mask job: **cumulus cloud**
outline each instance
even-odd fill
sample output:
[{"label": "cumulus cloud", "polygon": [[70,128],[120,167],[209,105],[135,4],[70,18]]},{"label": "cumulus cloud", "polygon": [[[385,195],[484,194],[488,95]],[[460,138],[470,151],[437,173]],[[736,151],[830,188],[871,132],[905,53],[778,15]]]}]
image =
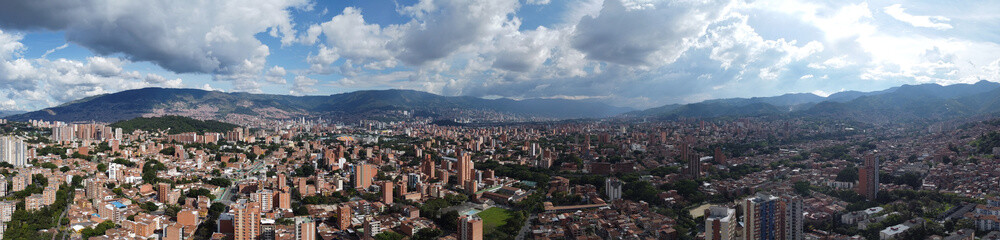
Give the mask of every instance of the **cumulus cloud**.
[{"label": "cumulus cloud", "polygon": [[25,49],[21,36],[7,33],[0,31],[0,101],[7,103],[12,101],[16,103],[13,108],[8,105],[0,106],[0,109],[11,110],[34,110],[93,95],[124,90],[154,86],[169,87],[184,87],[181,79],[169,79],[156,74],[148,74],[144,77],[138,72],[124,70],[124,66],[131,62],[120,58],[95,56],[88,57],[83,60],[34,58],[36,59],[23,58],[19,53]]},{"label": "cumulus cloud", "polygon": [[707,26],[718,18],[727,2],[722,1],[692,2],[694,1],[662,2],[655,6],[637,9],[627,9],[620,0],[607,0],[597,17],[585,16],[576,27],[572,42],[573,46],[586,54],[591,59],[627,65],[671,64],[682,53],[688,49],[690,41],[702,34]]},{"label": "cumulus cloud", "polygon": [[473,1],[451,0],[439,1],[423,0],[413,5],[402,7],[399,11],[413,19],[405,24],[384,26],[367,23],[362,16],[361,10],[350,7],[344,9],[342,13],[323,23],[311,26],[305,35],[300,38],[302,42],[309,43],[316,41],[321,33],[326,37],[317,54],[311,54],[307,60],[312,65],[311,69],[318,73],[333,73],[328,65],[341,57],[351,59],[353,63],[374,68],[382,68],[393,67],[398,60],[413,66],[421,66],[428,62],[438,60],[449,56],[467,46],[490,37],[512,20],[511,16],[520,4],[515,0],[489,1]]},{"label": "cumulus cloud", "polygon": [[900,21],[905,22],[913,26],[918,27],[932,28],[940,30],[945,30],[953,28],[952,24],[947,23],[951,19],[941,16],[918,16],[907,13],[905,11],[901,4],[895,4],[884,8],[884,12],[894,18]]},{"label": "cumulus cloud", "polygon": [[1,28],[0,31],[0,60],[5,60],[15,56],[25,49],[24,45],[19,41],[24,38],[21,35],[5,33]]},{"label": "cumulus cloud", "polygon": [[206,73],[220,75],[242,75],[255,73],[259,74],[269,53],[267,47],[254,36],[259,33],[268,32],[288,44],[295,40],[295,33],[289,10],[307,6],[307,0],[259,1],[230,0],[224,1],[86,1],[64,0],[40,0],[36,1],[9,1],[0,10],[0,25],[15,29],[35,29],[64,30],[67,40],[103,55],[123,53],[132,61],[150,61],[166,69],[180,73]]},{"label": "cumulus cloud", "polygon": [[318,82],[317,80],[303,76],[296,76],[292,87],[289,93],[293,95],[300,95],[317,92],[317,91],[314,87]]},{"label": "cumulus cloud", "polygon": [[282,67],[278,66],[274,66],[268,70],[264,77],[267,82],[275,84],[285,84],[286,82],[285,78],[284,77],[287,73],[287,71]]}]

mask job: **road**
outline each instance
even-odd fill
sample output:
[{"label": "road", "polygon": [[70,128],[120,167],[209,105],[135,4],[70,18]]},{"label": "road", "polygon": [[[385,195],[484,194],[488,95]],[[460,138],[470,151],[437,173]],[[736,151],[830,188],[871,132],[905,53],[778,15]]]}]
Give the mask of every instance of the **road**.
[{"label": "road", "polygon": [[[52,235],[52,240],[55,240],[57,236],[58,236],[60,231],[59,228],[61,225],[61,219],[63,219],[67,213],[70,208],[70,206],[73,201],[75,191],[72,191],[67,194],[68,198],[66,201],[67,206],[66,206],[64,210],[60,215],[55,221],[55,225],[56,233]],[[63,232],[63,239],[66,239],[66,232]]]},{"label": "road", "polygon": [[239,178],[230,178],[234,184],[232,184],[228,187],[226,187],[224,191],[221,195],[216,201],[227,205],[232,203],[231,199],[232,191],[235,186],[236,181],[240,179],[245,179],[248,175],[250,173],[258,171],[264,164],[265,160],[259,160],[254,163],[248,170],[244,171],[245,170],[239,170]]},{"label": "road", "polygon": [[521,240],[525,239],[527,234],[530,229],[529,226],[530,226],[532,221],[536,218],[535,215],[536,214],[532,214],[525,220],[524,224],[518,233],[518,234],[515,239],[516,240]]}]

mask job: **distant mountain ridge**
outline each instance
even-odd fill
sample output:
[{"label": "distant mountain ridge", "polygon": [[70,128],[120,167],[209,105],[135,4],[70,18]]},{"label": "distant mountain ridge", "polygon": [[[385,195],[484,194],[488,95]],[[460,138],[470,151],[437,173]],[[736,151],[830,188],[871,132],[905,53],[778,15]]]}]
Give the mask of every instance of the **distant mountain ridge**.
[{"label": "distant mountain ridge", "polygon": [[789,94],[772,97],[718,99],[689,104],[672,104],[640,111],[626,113],[625,116],[637,117],[682,118],[761,116],[803,116],[844,117],[866,122],[879,123],[898,121],[925,120],[935,120],[966,116],[1000,113],[1000,84],[983,80],[973,84],[956,84],[944,86],[936,84],[906,85],[879,91],[867,92],[849,91],[837,93],[824,97],[809,93]]},{"label": "distant mountain ridge", "polygon": [[560,119],[609,117],[633,110],[592,101],[553,99],[532,99],[522,100],[500,99],[486,99],[464,96],[452,97],[411,90],[369,90],[323,96],[298,96],[267,94],[231,93],[193,89],[143,88],[89,97],[65,103],[58,106],[6,117],[7,119],[22,121],[32,119],[69,122],[88,121],[113,122],[147,116],[177,115],[205,119],[219,119],[231,114],[243,114],[275,119],[316,116],[333,118],[351,115],[375,114],[386,111],[404,110],[419,114],[431,116],[453,114],[471,111],[488,111],[521,116]]}]

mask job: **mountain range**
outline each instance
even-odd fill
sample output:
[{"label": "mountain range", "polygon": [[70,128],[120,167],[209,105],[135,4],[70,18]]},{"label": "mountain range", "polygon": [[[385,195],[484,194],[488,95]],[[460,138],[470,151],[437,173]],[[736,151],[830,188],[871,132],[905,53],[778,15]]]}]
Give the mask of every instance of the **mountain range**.
[{"label": "mountain range", "polygon": [[447,118],[473,114],[485,115],[500,114],[531,118],[564,119],[614,116],[634,109],[617,107],[598,102],[560,99],[528,99],[522,100],[500,99],[487,99],[463,96],[452,97],[411,90],[369,90],[323,96],[296,96],[267,94],[233,93],[192,89],[144,88],[94,96],[65,103],[58,106],[6,117],[7,119],[22,121],[32,119],[72,122],[86,121],[113,122],[140,117],[175,115],[207,119],[223,119],[234,114],[276,119],[307,117],[343,118],[344,116],[377,117],[392,111],[407,111],[414,115]]},{"label": "mountain range", "polygon": [[920,120],[934,120],[1000,113],[1000,83],[980,81],[973,84],[956,84],[944,86],[936,84],[904,85],[879,91],[867,92],[849,91],[837,93],[824,97],[808,93],[788,94],[772,97],[717,99],[689,104],[672,104],[624,114],[633,117],[678,118],[728,117],[777,115],[794,117],[811,116],[848,118],[862,122],[881,123]]},{"label": "mountain range", "polygon": [[906,85],[873,92],[845,91],[824,97],[809,93],[794,93],[771,97],[717,99],[688,104],[672,104],[641,110],[613,106],[594,101],[557,99],[487,99],[464,96],[451,97],[410,90],[369,90],[323,96],[297,96],[266,94],[231,93],[193,89],[149,88],[131,90],[88,97],[37,111],[9,115],[6,119],[23,121],[33,119],[73,122],[88,121],[111,122],[141,117],[176,115],[207,119],[224,119],[228,116],[243,115],[274,119],[283,119],[301,117],[320,117],[336,119],[350,119],[383,118],[393,112],[407,111],[411,115],[443,119],[459,119],[470,116],[514,116],[531,119],[562,119],[620,117],[635,117],[668,119],[761,116],[815,117],[847,118],[858,121],[876,123],[934,120],[1000,113],[1000,83],[982,81],[972,84],[956,84],[944,86],[936,84]]}]

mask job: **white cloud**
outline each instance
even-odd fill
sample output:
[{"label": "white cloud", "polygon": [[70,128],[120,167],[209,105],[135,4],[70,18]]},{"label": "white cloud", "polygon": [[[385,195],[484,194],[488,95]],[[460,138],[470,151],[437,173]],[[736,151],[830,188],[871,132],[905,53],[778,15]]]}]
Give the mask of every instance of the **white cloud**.
[{"label": "white cloud", "polygon": [[276,66],[271,67],[266,73],[264,77],[267,82],[275,84],[285,84],[286,82],[285,78],[284,77],[287,73],[287,72],[284,67]]},{"label": "white cloud", "polygon": [[6,60],[19,55],[19,53],[25,49],[25,47],[20,41],[24,37],[18,34],[14,34],[4,33],[0,28],[0,60]]},{"label": "white cloud", "polygon": [[293,95],[301,95],[318,92],[318,90],[313,87],[319,82],[317,80],[303,76],[296,76],[292,87],[289,93]]},{"label": "white cloud", "polygon": [[201,1],[196,0],[118,1],[95,1],[53,0],[42,3],[33,1],[12,3],[0,9],[0,25],[14,29],[37,29],[64,30],[68,41],[87,48],[101,55],[123,53],[132,61],[150,61],[166,69],[180,73],[206,73],[225,76],[215,78],[226,80],[260,74],[269,53],[267,47],[256,38],[256,34],[266,32],[281,39],[282,43],[292,43],[295,37],[290,9],[307,7],[308,0],[249,0]]},{"label": "white cloud", "polygon": [[546,5],[550,3],[552,1],[550,0],[526,0],[527,5],[528,4],[535,5]]},{"label": "white cloud", "polygon": [[917,16],[906,13],[901,4],[895,4],[884,8],[884,12],[894,18],[900,21],[905,22],[913,26],[918,27],[932,28],[942,30],[952,29],[954,27],[947,23],[951,19],[941,16]]},{"label": "white cloud", "polygon": [[56,51],[67,48],[70,45],[67,43],[46,51],[41,57],[41,58],[45,58],[50,54],[54,53]]},{"label": "white cloud", "polygon": [[[348,7],[343,10],[343,13],[334,17],[329,21],[318,25],[326,39],[326,43],[339,55],[343,57],[359,60],[373,58],[373,59],[382,60],[390,58],[391,54],[387,46],[388,42],[391,40],[391,36],[385,35],[378,24],[367,24],[363,18],[360,10],[352,7]],[[312,27],[310,27],[310,32],[314,31]]]}]

